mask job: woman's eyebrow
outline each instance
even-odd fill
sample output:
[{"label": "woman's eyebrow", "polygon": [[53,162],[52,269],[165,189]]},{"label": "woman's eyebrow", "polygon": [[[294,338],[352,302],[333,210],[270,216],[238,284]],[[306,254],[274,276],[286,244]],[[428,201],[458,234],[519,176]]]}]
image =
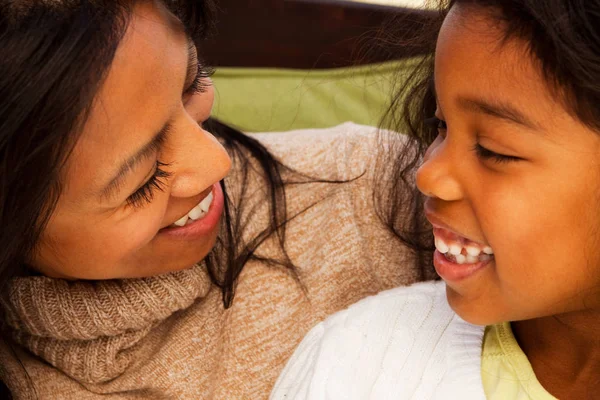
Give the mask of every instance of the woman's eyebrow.
[{"label": "woman's eyebrow", "polygon": [[127,175],[143,160],[147,159],[159,150],[164,142],[166,137],[172,126],[169,120],[153,137],[152,139],[141,148],[133,155],[123,162],[117,172],[105,187],[98,193],[101,200],[106,200],[111,198],[118,191]]}]

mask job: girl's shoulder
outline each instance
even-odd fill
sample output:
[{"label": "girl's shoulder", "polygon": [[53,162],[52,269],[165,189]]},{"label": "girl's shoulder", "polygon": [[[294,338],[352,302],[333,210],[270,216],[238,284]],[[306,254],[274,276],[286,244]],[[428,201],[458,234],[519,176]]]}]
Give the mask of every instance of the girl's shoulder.
[{"label": "girl's shoulder", "polygon": [[312,329],[297,349],[280,376],[272,394],[272,399],[306,399],[310,398],[333,399],[380,399],[447,398],[484,399],[479,369],[483,328],[468,324],[455,315],[447,304],[444,282],[425,282],[406,287],[396,288],[365,299],[332,316]]}]

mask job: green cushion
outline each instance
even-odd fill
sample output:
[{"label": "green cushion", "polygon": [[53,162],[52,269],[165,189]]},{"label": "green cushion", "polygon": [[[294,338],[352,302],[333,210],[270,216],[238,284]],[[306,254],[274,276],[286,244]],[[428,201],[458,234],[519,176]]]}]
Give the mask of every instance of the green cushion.
[{"label": "green cushion", "polygon": [[301,70],[254,68],[218,68],[213,77],[216,96],[212,115],[223,121],[248,132],[282,131],[307,128],[326,128],[348,121],[366,125],[378,126],[383,115],[389,105],[393,90],[394,84],[401,75],[414,65],[416,59],[357,67],[323,70]]}]

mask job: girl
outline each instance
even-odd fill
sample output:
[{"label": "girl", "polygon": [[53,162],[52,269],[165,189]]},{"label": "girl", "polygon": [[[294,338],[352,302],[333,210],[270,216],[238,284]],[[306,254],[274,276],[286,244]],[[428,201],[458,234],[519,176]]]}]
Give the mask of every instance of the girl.
[{"label": "girl", "polygon": [[413,259],[407,251],[400,249],[373,210],[371,154],[375,147],[373,130],[348,124],[326,131],[249,137],[209,119],[214,93],[194,44],[211,24],[211,1],[19,0],[0,2],[0,248],[0,312],[3,335],[0,345],[0,379],[10,393],[0,393],[0,398],[47,399],[257,399],[266,397],[287,358],[309,328],[327,315],[377,291],[428,276],[404,266]]},{"label": "girl", "polygon": [[[598,213],[600,134],[600,2],[592,0],[508,0],[454,0],[449,3],[436,43],[434,69],[416,89],[423,103],[417,108],[406,107],[414,145],[429,146],[416,173],[416,184],[424,199],[423,211],[432,228],[435,245],[433,264],[442,281],[395,289],[363,301],[321,323],[305,338],[281,376],[271,398],[352,399],[593,399],[600,391],[600,254],[597,250],[599,223]],[[426,130],[431,123],[437,130]]]}]

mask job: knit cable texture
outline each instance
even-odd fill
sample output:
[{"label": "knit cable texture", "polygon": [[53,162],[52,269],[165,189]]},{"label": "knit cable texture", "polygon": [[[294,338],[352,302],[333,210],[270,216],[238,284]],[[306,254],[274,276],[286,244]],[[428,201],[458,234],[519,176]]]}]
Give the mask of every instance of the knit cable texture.
[{"label": "knit cable texture", "polygon": [[[189,307],[195,299],[205,296],[211,285],[204,265],[199,265],[190,269],[148,278],[86,282],[82,281],[72,282],[44,277],[16,278],[11,284],[8,299],[3,304],[8,323],[14,332],[13,337],[20,344],[77,380],[90,383],[103,382],[122,374],[132,360],[129,349],[146,335],[157,321],[163,320],[178,310]],[[95,357],[85,357],[86,354],[95,354]]]}]

